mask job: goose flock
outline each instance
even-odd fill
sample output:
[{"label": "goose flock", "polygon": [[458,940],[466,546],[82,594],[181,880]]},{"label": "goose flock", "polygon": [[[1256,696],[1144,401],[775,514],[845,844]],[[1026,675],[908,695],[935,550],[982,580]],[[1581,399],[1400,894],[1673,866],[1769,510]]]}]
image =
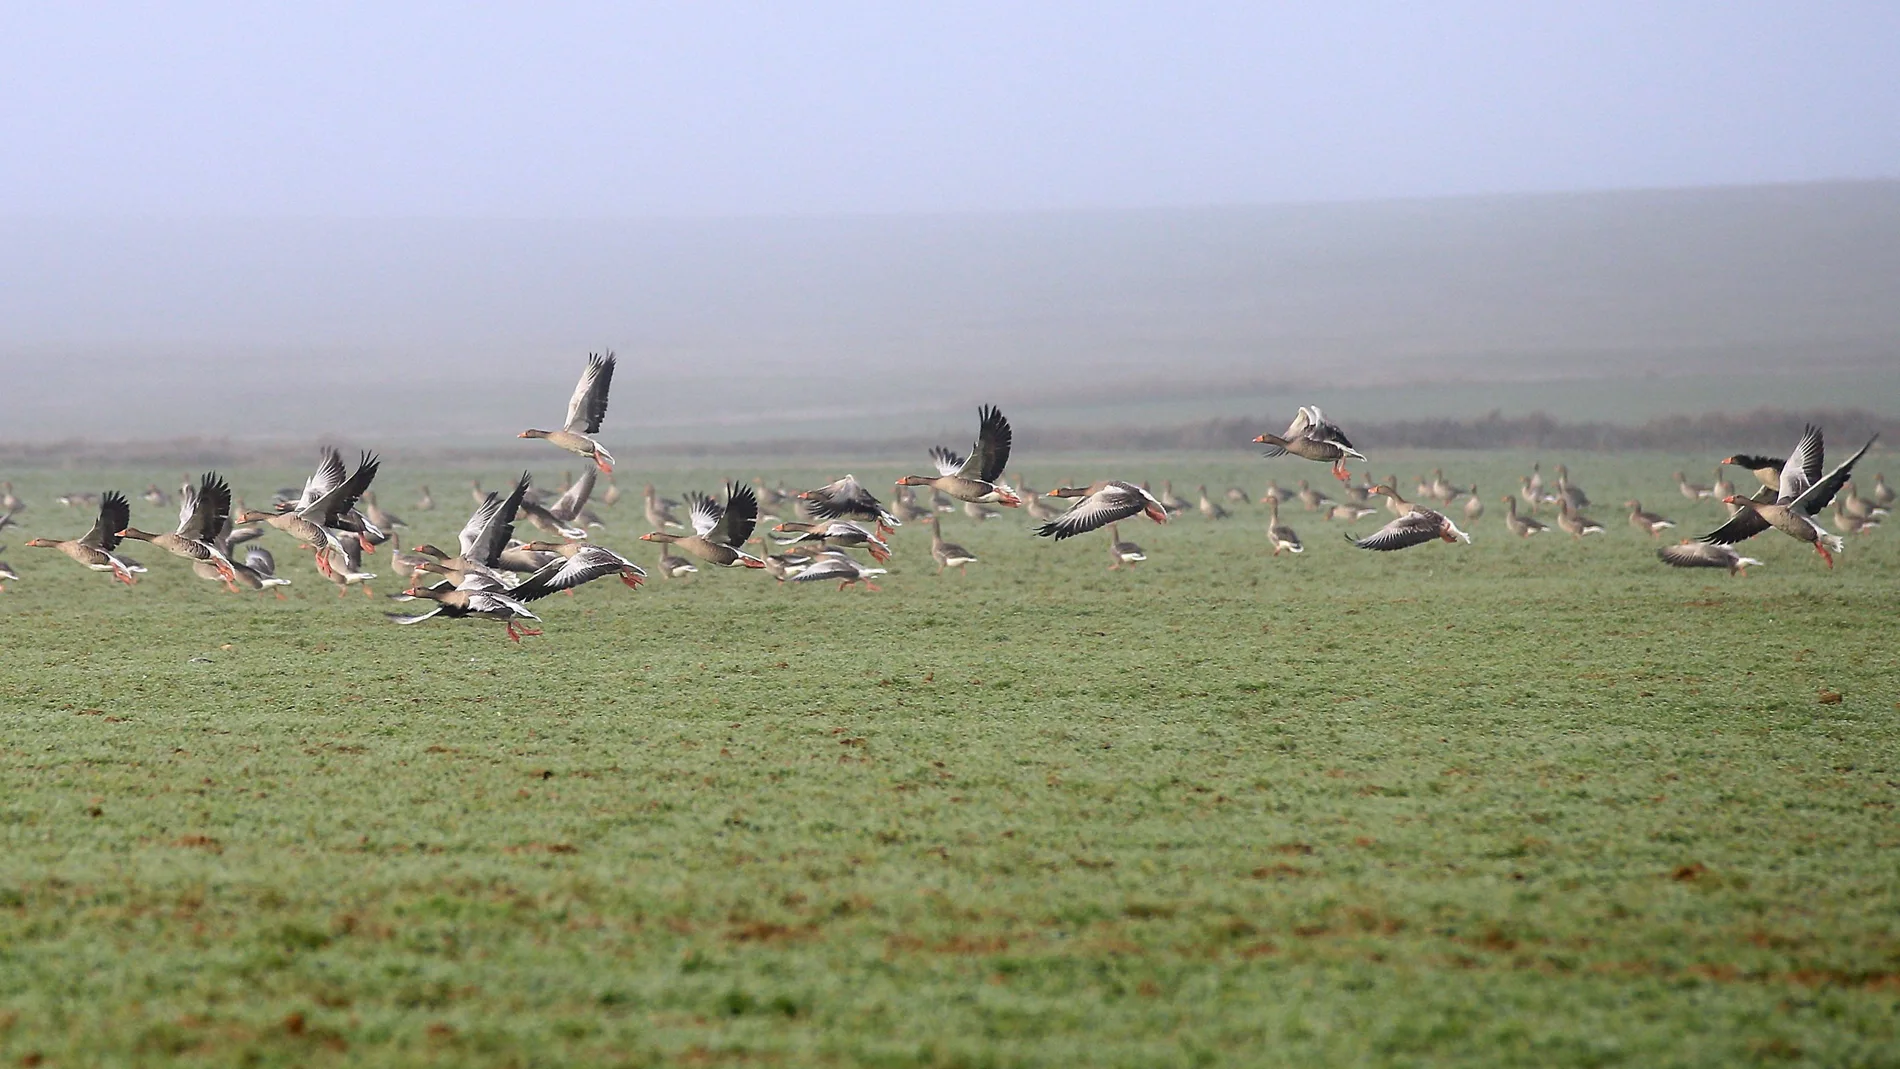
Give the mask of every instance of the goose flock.
[{"label": "goose flock", "polygon": [[[283,491],[270,511],[235,507],[229,483],[215,471],[180,486],[176,527],[153,533],[132,526],[130,502],[122,491],[64,495],[62,504],[96,506],[92,527],[72,539],[33,538],[27,547],[56,549],[77,563],[129,587],[146,568],[124,552],[126,541],[142,541],[186,561],[204,580],[283,596],[275,558],[257,542],[272,530],[294,541],[342,596],[376,578],[363,559],[387,542],[393,567],[408,586],[393,598],[421,604],[422,611],[384,614],[400,625],[467,618],[500,622],[510,640],[540,634],[534,602],[611,575],[636,591],[649,572],[589,537],[602,521],[589,507],[600,474],[610,477],[600,502],[613,505],[615,459],[598,438],[607,413],[616,357],[591,353],[558,430],[523,430],[517,437],[543,440],[592,464],[552,499],[537,492],[525,471],[506,492],[474,490],[475,505],[451,552],[426,543],[403,550],[396,529],[407,525],[377,504],[372,488],[382,461],[367,451],[352,465],[329,447],[301,489]],[[1106,528],[1111,571],[1136,567],[1148,554],[1120,533],[1119,523],[1144,517],[1159,525],[1190,511],[1218,523],[1255,499],[1236,486],[1217,502],[1203,484],[1191,503],[1166,482],[1158,494],[1145,483],[1112,478],[1037,494],[1005,482],[1013,443],[1010,423],[998,408],[980,407],[976,440],[965,454],[938,446],[928,452],[936,473],[898,478],[888,506],[851,474],[802,493],[729,481],[718,496],[694,492],[676,503],[645,487],[644,515],[653,529],[640,538],[660,546],[659,574],[677,580],[706,566],[765,570],[784,583],[830,582],[877,591],[896,527],[927,520],[937,574],[981,562],[969,549],[944,539],[939,513],[961,509],[978,521],[998,517],[997,508],[1022,508],[1036,523],[1032,534],[1058,542]],[[1720,501],[1730,512],[1725,523],[1699,538],[1659,547],[1657,557],[1675,567],[1721,568],[1735,575],[1760,562],[1733,547],[1771,529],[1812,547],[1830,569],[1846,535],[1868,532],[1889,513],[1895,494],[1878,475],[1869,498],[1860,497],[1850,476],[1875,439],[1826,472],[1822,429],[1809,425],[1786,459],[1738,453],[1720,461],[1713,484],[1697,485],[1677,471],[1678,489],[1690,501]],[[1273,556],[1304,553],[1300,536],[1281,517],[1281,505],[1295,502],[1328,519],[1354,523],[1385,510],[1391,519],[1369,535],[1344,537],[1358,549],[1386,553],[1438,542],[1469,545],[1474,539],[1450,514],[1475,524],[1487,507],[1477,488],[1456,486],[1439,469],[1418,480],[1413,501],[1401,496],[1396,476],[1354,483],[1346,462],[1368,460],[1318,407],[1305,406],[1283,433],[1257,436],[1267,458],[1292,457],[1327,464],[1341,485],[1339,501],[1301,479],[1292,491],[1271,480],[1259,503],[1269,506],[1267,535]],[[1607,530],[1584,513],[1592,501],[1561,464],[1548,483],[1537,464],[1514,495],[1502,496],[1504,530],[1527,539],[1553,530],[1538,514],[1554,509],[1555,529],[1578,540]],[[1625,503],[1629,525],[1655,540],[1677,525],[1632,499]],[[0,531],[15,525],[25,503],[0,482]],[[1724,475],[1729,466],[1745,469],[1762,485],[1752,493],[1740,493]],[[172,496],[153,484],[140,496],[151,505],[169,506]],[[523,541],[514,535],[523,520],[549,537]],[[1815,520],[1831,504],[1837,535]],[[762,518],[772,520],[773,546],[756,533]],[[0,592],[19,575],[0,561]],[[416,507],[433,510],[437,503],[425,486]],[[764,507],[795,514],[789,520],[763,514]]]}]

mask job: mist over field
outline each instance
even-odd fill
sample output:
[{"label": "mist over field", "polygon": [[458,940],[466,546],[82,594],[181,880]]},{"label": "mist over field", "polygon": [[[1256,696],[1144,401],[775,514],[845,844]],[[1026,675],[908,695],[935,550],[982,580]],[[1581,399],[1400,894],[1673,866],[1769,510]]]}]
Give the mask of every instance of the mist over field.
[{"label": "mist over field", "polygon": [[1201,209],[686,219],[640,221],[177,219],[0,219],[0,363],[10,370],[3,441],[73,437],[99,441],[201,437],[288,442],[330,436],[378,442],[490,440],[558,419],[586,351],[611,347],[622,359],[607,428],[611,442],[886,438],[903,433],[962,431],[978,401],[1009,405],[1021,425],[1151,428],[1220,417],[1284,416],[1296,401],[1321,400],[1365,420],[1546,411],[1563,418],[1635,422],[1667,413],[1811,406],[1900,407],[1900,182],[1853,182],[1672,191],[1584,193]]}]

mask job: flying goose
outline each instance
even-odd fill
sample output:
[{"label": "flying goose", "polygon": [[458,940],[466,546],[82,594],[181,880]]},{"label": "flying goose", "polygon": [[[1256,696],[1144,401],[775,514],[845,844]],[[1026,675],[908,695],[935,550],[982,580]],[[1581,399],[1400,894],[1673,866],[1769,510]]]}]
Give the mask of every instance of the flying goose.
[{"label": "flying goose", "polygon": [[230,511],[231,495],[228,484],[215,472],[206,472],[197,487],[187,487],[181,504],[178,525],[174,531],[154,534],[128,526],[117,532],[119,537],[147,541],[179,557],[194,561],[211,561],[225,580],[234,582],[236,574],[229,560],[213,546],[212,541],[224,527]]},{"label": "flying goose", "polygon": [[979,409],[979,435],[967,458],[941,446],[931,448],[930,455],[938,472],[936,476],[905,476],[897,481],[901,486],[929,486],[963,502],[995,503],[1011,507],[1020,506],[1021,500],[1001,478],[1006,468],[1011,448],[1012,434],[1008,421],[996,407],[986,405]]},{"label": "flying goose", "polygon": [[890,513],[852,475],[848,474],[840,479],[819,488],[802,492],[797,497],[808,504],[815,518],[865,520],[877,523],[882,533],[887,535],[902,522]]},{"label": "flying goose", "polygon": [[689,554],[709,563],[725,567],[742,565],[748,568],[765,568],[764,561],[739,549],[750,538],[757,519],[757,497],[751,486],[728,482],[726,489],[727,500],[724,505],[703,494],[689,494],[687,500],[693,535],[678,535],[667,532],[651,532],[640,537],[645,541],[670,543]]},{"label": "flying goose", "polygon": [[61,541],[45,538],[36,538],[25,543],[29,547],[58,549],[68,557],[94,571],[111,573],[114,579],[129,585],[136,583],[132,573],[145,569],[133,566],[113,553],[122,540],[120,534],[129,524],[129,503],[121,492],[107,491],[102,495],[99,513],[92,527],[79,538]]},{"label": "flying goose", "polygon": [[521,432],[517,437],[543,439],[560,448],[593,461],[601,473],[612,473],[614,464],[611,454],[591,436],[598,433],[607,410],[609,389],[615,365],[615,355],[609,352],[605,354],[589,354],[587,365],[569,402],[566,419],[562,429],[552,431],[532,429]]},{"label": "flying goose", "polygon": [[1724,503],[1742,506],[1739,511],[1720,527],[1699,541],[1720,546],[1738,543],[1772,527],[1798,540],[1813,545],[1831,570],[1834,561],[1830,552],[1842,552],[1845,545],[1838,536],[1827,533],[1811,518],[1825,508],[1849,478],[1854,464],[1869,450],[1877,435],[1831,472],[1822,475],[1824,448],[1822,429],[1810,424],[1782,469],[1776,500],[1770,504],[1732,494]]},{"label": "flying goose", "polygon": [[[1392,520],[1379,530],[1363,539],[1354,539],[1349,533],[1343,536],[1357,548],[1379,551],[1394,551],[1436,540],[1471,543],[1471,535],[1458,529],[1448,517],[1436,511],[1420,505],[1414,505],[1409,512]],[[1390,492],[1390,488],[1380,487],[1373,492]]]},{"label": "flying goose", "polygon": [[1726,569],[1730,575],[1745,574],[1746,567],[1762,565],[1762,561],[1740,555],[1729,546],[1686,540],[1679,544],[1660,547],[1658,551],[1658,558],[1674,567],[1685,568],[1717,567]]},{"label": "flying goose", "polygon": [[1262,434],[1254,439],[1255,444],[1264,444],[1268,447],[1262,454],[1269,458],[1290,454],[1311,460],[1331,463],[1333,474],[1342,482],[1348,482],[1351,476],[1343,465],[1348,458],[1367,460],[1364,455],[1355,449],[1338,426],[1326,420],[1318,406],[1301,406],[1284,435]]},{"label": "flying goose", "polygon": [[[828,520],[813,522],[786,521],[778,524],[772,529],[776,533],[790,533],[794,537],[778,540],[779,545],[794,545],[807,542],[835,543],[841,546],[864,546],[879,563],[889,559],[891,552],[888,544],[874,532],[850,520]],[[937,521],[933,514],[932,521],[934,531]]]},{"label": "flying goose", "polygon": [[1034,531],[1038,535],[1061,540],[1095,530],[1110,523],[1138,515],[1145,515],[1158,524],[1168,522],[1168,513],[1154,496],[1137,485],[1119,480],[1101,480],[1085,488],[1063,487],[1052,490],[1047,496],[1062,498],[1082,498],[1076,505],[1056,519],[1043,523]]},{"label": "flying goose", "polygon": [[829,551],[815,558],[806,568],[789,577],[790,582],[820,582],[834,579],[839,581],[839,591],[855,583],[861,583],[866,590],[877,591],[882,588],[870,580],[872,576],[886,574],[886,569],[865,566],[842,551]]}]

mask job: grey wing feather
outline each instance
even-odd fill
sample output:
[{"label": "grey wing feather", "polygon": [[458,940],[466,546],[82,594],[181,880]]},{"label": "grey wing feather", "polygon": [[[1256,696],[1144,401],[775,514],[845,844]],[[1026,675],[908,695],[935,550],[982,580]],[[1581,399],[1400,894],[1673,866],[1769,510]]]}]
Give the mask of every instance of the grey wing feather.
[{"label": "grey wing feather", "polygon": [[591,435],[598,432],[606,414],[609,390],[616,360],[612,353],[590,354],[587,368],[584,372],[569,403],[565,429],[571,432]]}]

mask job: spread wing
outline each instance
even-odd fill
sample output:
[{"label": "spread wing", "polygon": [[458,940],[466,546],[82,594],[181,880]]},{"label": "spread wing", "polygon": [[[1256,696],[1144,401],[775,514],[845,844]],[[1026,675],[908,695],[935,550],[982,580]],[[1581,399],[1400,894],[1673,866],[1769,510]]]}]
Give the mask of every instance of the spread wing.
[{"label": "spread wing", "polygon": [[177,532],[181,537],[207,542],[220,534],[229,516],[231,499],[230,489],[223,479],[214,472],[208,472],[202,477],[198,486],[189,490],[181,507],[180,520]]},{"label": "spread wing", "polygon": [[995,406],[985,406],[979,409],[980,426],[978,439],[972,450],[970,461],[963,475],[995,484],[1003,475],[1009,461],[1012,443],[1012,432],[1009,422]]},{"label": "spread wing", "polygon": [[568,432],[592,435],[598,432],[607,410],[608,394],[616,359],[611,352],[604,355],[590,353],[587,366],[569,403],[565,428]]},{"label": "spread wing", "polygon": [[531,476],[525,471],[511,492],[504,499],[492,491],[478,507],[461,533],[462,556],[466,560],[492,568],[513,535],[514,524],[521,502],[531,483]]},{"label": "spread wing", "polygon": [[129,501],[118,491],[107,491],[102,495],[99,513],[92,528],[79,540],[84,544],[93,546],[109,553],[121,543],[118,532],[130,525]]},{"label": "spread wing", "polygon": [[867,571],[854,560],[842,554],[823,557],[789,579],[794,582],[805,582],[822,581],[830,579],[858,579]]},{"label": "spread wing", "polygon": [[[354,509],[359,499],[373,481],[380,467],[380,460],[373,453],[363,452],[355,471],[335,484],[301,510],[307,518],[325,527],[335,527],[340,517]],[[338,457],[338,470],[341,470],[341,463]]]},{"label": "spread wing", "polygon": [[569,523],[577,518],[589,499],[596,483],[597,469],[591,466],[584,469],[581,475],[557,501],[546,510],[562,523]]},{"label": "spread wing", "polygon": [[1106,525],[1141,513],[1145,504],[1138,490],[1111,485],[1087,497],[1057,519],[1042,524],[1035,533],[1042,536],[1051,536],[1060,540],[1092,531]]},{"label": "spread wing", "polygon": [[1698,542],[1685,542],[1675,545],[1664,546],[1658,549],[1658,558],[1674,567],[1726,567],[1735,556],[1734,551],[1725,546]]},{"label": "spread wing", "polygon": [[529,602],[559,591],[571,589],[601,577],[621,572],[630,563],[618,555],[602,547],[586,547],[565,558],[557,558],[536,572],[509,592],[509,596],[520,602]]},{"label": "spread wing", "polygon": [[1824,452],[1823,433],[1819,427],[1811,424],[1806,426],[1802,437],[1782,468],[1778,491],[1778,503],[1788,504],[1821,479]]},{"label": "spread wing", "polygon": [[758,517],[758,506],[756,494],[752,487],[729,482],[727,486],[727,500],[720,523],[708,537],[710,541],[734,547],[741,547],[752,534]]},{"label": "spread wing", "polygon": [[1770,523],[1753,508],[1743,507],[1721,526],[1697,541],[1714,545],[1729,545],[1743,541],[1769,529]]},{"label": "spread wing", "polygon": [[938,474],[942,476],[968,476],[966,469],[971,467],[971,460],[944,447],[938,446],[930,449],[930,456]]},{"label": "spread wing", "polygon": [[307,479],[302,493],[292,510],[301,513],[346,481],[347,473],[339,452],[333,448],[324,448],[318,470]]},{"label": "spread wing", "polygon": [[245,556],[244,563],[246,567],[264,577],[275,577],[275,565],[274,558],[268,550],[260,545],[249,549]]},{"label": "spread wing", "polygon": [[1302,436],[1319,421],[1318,410],[1302,406],[1297,411],[1295,416],[1283,437],[1290,441]]},{"label": "spread wing", "polygon": [[1802,492],[1792,504],[1810,516],[1818,514],[1835,496],[1851,476],[1852,468],[1868,450],[1876,439],[1876,435],[1851,457],[1826,476],[1816,481]]},{"label": "spread wing", "polygon": [[852,476],[848,475],[823,487],[806,492],[803,497],[810,502],[812,513],[822,519],[848,518],[852,517],[881,518],[895,527],[894,518],[888,518],[878,500]]},{"label": "spread wing", "polygon": [[1379,551],[1389,551],[1401,549],[1431,541],[1439,537],[1442,517],[1428,510],[1418,510],[1397,518],[1378,531],[1364,539],[1355,540],[1349,535],[1345,536],[1358,548]]},{"label": "spread wing", "polygon": [[706,495],[696,492],[688,493],[686,504],[688,508],[690,523],[696,535],[708,538],[719,526],[724,516],[724,510],[719,503]]}]

